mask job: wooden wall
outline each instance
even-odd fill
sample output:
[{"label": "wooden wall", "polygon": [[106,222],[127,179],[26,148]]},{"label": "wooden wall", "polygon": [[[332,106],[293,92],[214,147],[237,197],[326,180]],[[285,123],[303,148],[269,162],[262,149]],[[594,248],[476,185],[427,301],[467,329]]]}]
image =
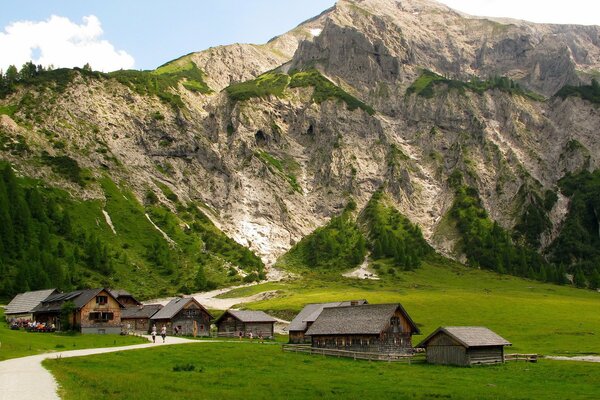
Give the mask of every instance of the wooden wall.
[{"label": "wooden wall", "polygon": [[392,335],[383,333],[378,335],[314,335],[311,337],[312,341],[312,347],[364,352],[381,353],[408,353],[412,351],[412,343],[410,334],[396,334]]},{"label": "wooden wall", "polygon": [[504,362],[503,346],[488,346],[484,347],[478,347],[470,348],[466,351],[471,365],[480,364],[495,364]]},{"label": "wooden wall", "polygon": [[[82,333],[121,333],[121,308],[119,303],[107,292],[103,290],[93,298],[83,307],[77,315],[75,323],[80,325]],[[112,319],[107,321],[102,321],[90,319],[90,314],[98,312],[106,313],[108,312],[113,313]],[[109,299],[106,304],[96,304],[96,296],[105,296]]]},{"label": "wooden wall", "polygon": [[431,338],[426,348],[427,363],[465,366],[477,364],[486,364],[501,363],[504,361],[503,356],[503,346],[497,346],[475,347],[467,348],[443,332],[439,332],[437,335]]},{"label": "wooden wall", "polygon": [[289,334],[289,343],[294,344],[300,344],[311,343],[311,339],[310,336],[306,336],[304,331],[290,331]]},{"label": "wooden wall", "polygon": [[253,336],[258,337],[261,333],[263,337],[274,337],[274,323],[270,322],[250,322],[246,323],[239,320],[231,315],[229,315],[218,322],[217,327],[219,333],[232,333],[236,338],[241,330],[244,336],[248,336],[251,331]]}]

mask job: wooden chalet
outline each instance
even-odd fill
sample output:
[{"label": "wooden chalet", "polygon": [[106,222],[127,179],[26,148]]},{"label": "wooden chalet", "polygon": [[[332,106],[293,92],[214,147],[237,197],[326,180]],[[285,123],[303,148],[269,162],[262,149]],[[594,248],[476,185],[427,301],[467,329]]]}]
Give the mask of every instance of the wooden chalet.
[{"label": "wooden chalet", "polygon": [[210,322],[213,318],[211,314],[197,301],[193,298],[176,298],[172,300],[149,319],[151,324],[156,326],[159,333],[163,325],[167,327],[167,333],[171,336],[174,332],[174,327],[178,327],[178,334],[184,335],[205,336],[210,336]]},{"label": "wooden chalet", "polygon": [[163,305],[159,304],[148,304],[150,305],[131,306],[124,309],[121,314],[122,327],[129,332],[133,331],[141,333],[151,333],[151,327],[150,318],[163,308]]},{"label": "wooden chalet", "polygon": [[361,305],[368,304],[367,300],[361,299],[363,300],[352,300],[339,302],[319,303],[315,303],[307,304],[296,316],[290,323],[288,327],[289,337],[289,343],[294,344],[311,343],[311,338],[305,334],[308,329],[320,315],[324,308],[341,307],[355,305]]},{"label": "wooden chalet", "polygon": [[508,346],[512,344],[487,328],[483,327],[440,327],[420,343],[417,347],[426,349],[427,362],[434,364],[446,364],[464,366],[480,364],[495,364],[504,362],[504,346]]},{"label": "wooden chalet", "polygon": [[67,293],[59,293],[51,295],[44,300],[33,310],[34,318],[39,322],[44,322],[47,324],[54,324],[58,330],[61,330],[61,314],[64,303],[72,302],[74,306],[74,311],[69,317],[69,321],[72,326],[79,327],[82,333],[109,334],[121,334],[121,312],[125,307],[111,294],[110,290],[102,288],[75,291]]},{"label": "wooden chalet", "polygon": [[398,354],[412,353],[412,335],[421,333],[408,314],[400,304],[366,304],[362,305],[340,307],[324,308],[318,317],[306,332],[311,338],[312,348],[332,349],[373,353]]},{"label": "wooden chalet", "polygon": [[127,291],[119,289],[111,289],[110,292],[121,304],[127,308],[130,307],[140,306],[143,304],[137,300],[134,296]]},{"label": "wooden chalet", "polygon": [[17,294],[5,308],[4,314],[7,321],[18,320],[28,320],[33,321],[33,310],[44,300],[50,296],[59,292],[55,289],[47,289],[45,290],[31,291],[23,293]]},{"label": "wooden chalet", "polygon": [[274,326],[276,319],[261,311],[234,310],[230,309],[225,312],[215,321],[218,331],[218,336],[237,336],[242,331],[243,336],[249,336],[250,332],[255,337],[261,336],[272,338],[274,335]]}]

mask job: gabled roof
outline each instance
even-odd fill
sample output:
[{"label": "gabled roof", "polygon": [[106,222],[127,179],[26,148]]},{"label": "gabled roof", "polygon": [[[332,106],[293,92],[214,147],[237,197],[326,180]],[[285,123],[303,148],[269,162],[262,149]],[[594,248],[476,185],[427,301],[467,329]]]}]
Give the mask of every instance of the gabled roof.
[{"label": "gabled roof", "polygon": [[145,305],[129,307],[124,309],[121,313],[121,319],[149,319],[160,310],[164,307],[160,304],[148,304],[150,305]]},{"label": "gabled roof", "polygon": [[[103,291],[104,291],[118,302],[118,301],[111,293],[108,289],[102,288],[96,288],[92,289],[87,289],[64,293],[60,293],[54,294],[48,297],[32,311],[37,312],[60,312],[63,304],[68,301],[72,301],[77,309],[80,309],[90,302],[93,298]],[[119,303],[120,307],[125,307]]]},{"label": "gabled roof", "polygon": [[192,297],[186,298],[177,298],[173,299],[159,311],[150,318],[153,320],[166,319],[170,319],[178,313],[187,305],[191,302],[195,303],[202,309],[212,318],[212,315],[208,312],[204,306],[203,306],[197,301]]},{"label": "gabled roof", "polygon": [[110,293],[117,299],[120,297],[129,297],[136,301],[140,306],[141,304],[132,294],[125,290],[121,289],[109,289]]},{"label": "gabled roof", "polygon": [[307,304],[291,322],[288,328],[288,331],[306,331],[307,327],[307,322],[314,322],[325,308],[348,306],[355,302],[359,305],[368,304],[367,300],[362,299],[360,300],[354,300],[337,302],[321,303],[315,303]]},{"label": "gabled roof", "polygon": [[426,347],[429,341],[434,337],[440,333],[444,333],[451,337],[462,345],[467,348],[471,347],[492,346],[501,346],[512,345],[511,343],[486,327],[463,327],[440,327],[420,343],[417,347]]},{"label": "gabled roof", "polygon": [[324,308],[317,320],[312,324],[306,333],[307,336],[318,335],[340,335],[363,334],[379,334],[389,325],[390,321],[397,309],[399,309],[411,326],[411,333],[420,334],[420,331],[400,304],[367,304],[365,305],[328,308]]},{"label": "gabled roof", "polygon": [[29,313],[45,299],[51,295],[57,293],[57,289],[48,289],[44,290],[33,291],[17,294],[5,308],[5,315]]},{"label": "gabled roof", "polygon": [[215,324],[219,323],[220,321],[228,315],[230,315],[242,322],[248,323],[257,322],[277,322],[277,320],[262,311],[236,310],[230,309],[221,315],[215,322]]}]

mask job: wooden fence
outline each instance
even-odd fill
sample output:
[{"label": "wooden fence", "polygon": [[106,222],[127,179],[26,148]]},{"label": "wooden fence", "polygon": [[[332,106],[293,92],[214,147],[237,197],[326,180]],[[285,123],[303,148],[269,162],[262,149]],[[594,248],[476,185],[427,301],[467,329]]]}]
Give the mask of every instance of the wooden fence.
[{"label": "wooden fence", "polygon": [[419,362],[424,361],[423,355],[395,353],[378,353],[340,350],[336,349],[314,348],[310,345],[294,344],[282,344],[282,351],[286,352],[290,352],[321,355],[325,356],[342,357],[365,360],[395,362],[407,362],[409,363],[417,361]]},{"label": "wooden fence", "polygon": [[520,361],[533,362],[533,363],[537,362],[538,358],[538,354],[519,354],[516,353],[512,354],[505,354],[504,358],[505,362],[514,361]]}]

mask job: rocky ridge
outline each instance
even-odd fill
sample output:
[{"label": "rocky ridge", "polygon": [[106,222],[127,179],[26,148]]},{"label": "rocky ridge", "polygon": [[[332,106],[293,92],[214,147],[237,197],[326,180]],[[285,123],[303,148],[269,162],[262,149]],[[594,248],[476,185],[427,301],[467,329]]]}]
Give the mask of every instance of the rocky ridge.
[{"label": "rocky ridge", "polygon": [[[12,116],[2,115],[0,127],[9,137],[24,136],[31,150],[27,155],[1,153],[24,173],[54,182],[82,198],[102,198],[102,192],[93,185],[83,188],[60,179],[47,168],[39,168],[27,158],[46,150],[50,155],[65,154],[92,171],[109,171],[112,177],[129,185],[141,200],[150,189],[176,213],[176,207],[157,184],[165,185],[183,201],[200,202],[213,222],[239,242],[252,248],[270,265],[292,245],[340,211],[352,197],[361,209],[377,189],[384,187],[402,213],[420,225],[426,238],[440,251],[458,258],[454,233],[442,222],[455,197],[446,182],[454,170],[463,171],[470,186],[477,188],[491,217],[507,229],[515,226],[533,195],[556,190],[556,182],[568,172],[598,169],[600,113],[597,106],[578,98],[559,99],[551,96],[565,84],[587,83],[600,69],[600,28],[541,24],[467,16],[430,0],[340,0],[333,9],[264,45],[229,45],[185,56],[206,73],[205,80],[214,93],[203,94],[187,90],[182,84],[171,90],[182,98],[185,108],[174,108],[152,96],[144,96],[108,77],[94,79],[79,74],[63,93],[26,87],[0,101],[2,105],[19,104],[29,92],[40,106],[30,109],[21,106]],[[311,87],[286,87],[280,95],[257,96],[236,102],[222,89],[236,82],[248,81],[279,66],[281,72],[316,69],[341,88],[376,108],[374,116],[334,99],[315,103]],[[493,88],[482,92],[454,89],[447,84],[434,85],[432,97],[407,92],[425,69],[456,80],[505,76],[548,99],[538,99]],[[556,235],[566,211],[564,199],[551,210],[552,231],[545,234],[544,244]],[[50,142],[45,131],[58,135]]]}]

